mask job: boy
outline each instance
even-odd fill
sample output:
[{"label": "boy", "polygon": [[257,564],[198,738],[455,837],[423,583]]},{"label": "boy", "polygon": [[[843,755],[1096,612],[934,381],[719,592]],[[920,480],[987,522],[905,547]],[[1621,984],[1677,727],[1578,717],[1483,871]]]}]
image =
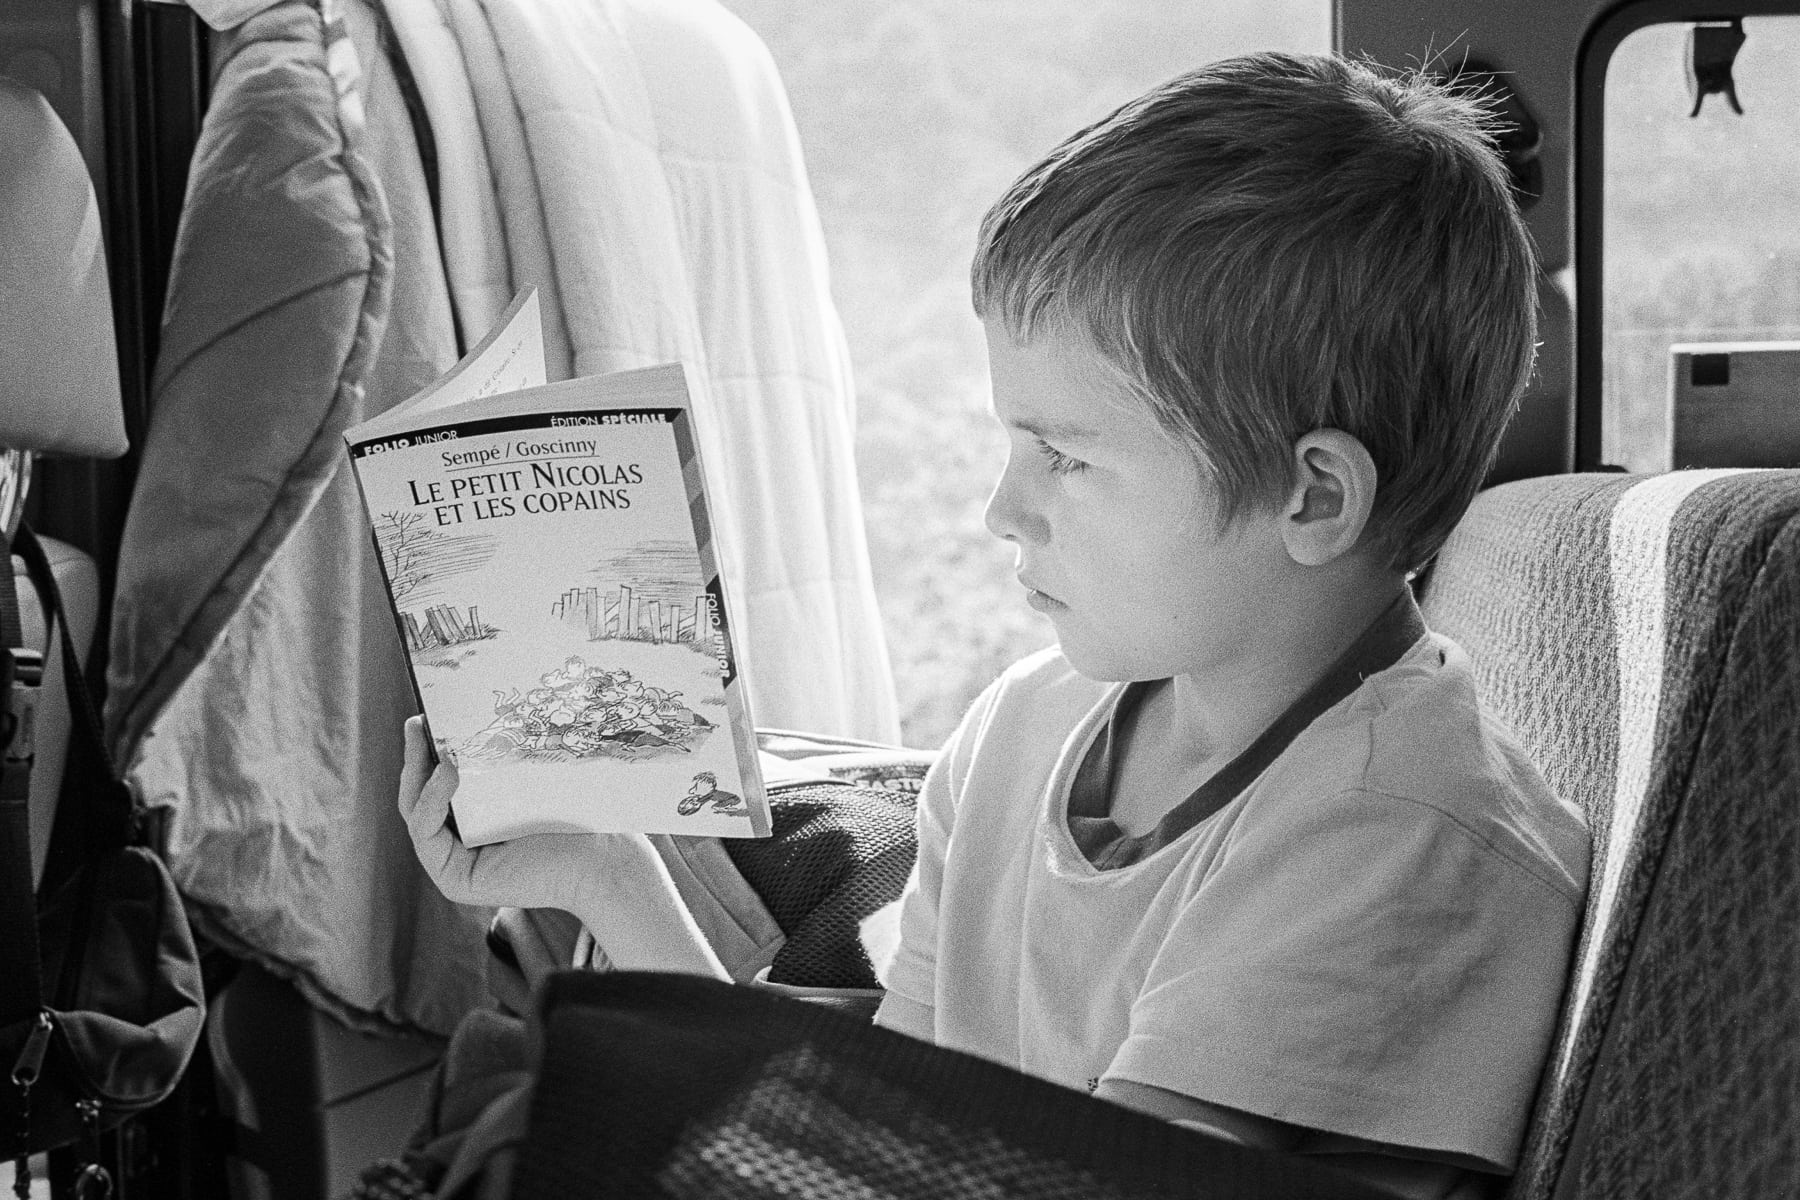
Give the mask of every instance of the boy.
[{"label": "boy", "polygon": [[1318,1155],[1408,1195],[1485,1195],[1512,1167],[1550,1037],[1583,899],[1589,848],[1581,821],[1480,709],[1461,651],[1424,630],[1406,580],[1434,554],[1478,488],[1534,360],[1534,256],[1475,106],[1426,81],[1392,79],[1338,59],[1267,54],[1219,62],[1171,82],[1068,140],[1012,187],[984,221],[973,271],[975,308],[987,327],[995,409],[1011,440],[1010,458],[986,512],[990,530],[1013,544],[1027,600],[1054,623],[1060,645],[1010,668],[971,708],[922,792],[918,854],[879,1023],[1242,1141]]},{"label": "boy", "polygon": [[[1481,710],[1461,651],[1423,629],[1407,576],[1433,555],[1477,489],[1534,359],[1534,256],[1475,106],[1421,79],[1396,80],[1333,58],[1262,54],[1214,63],[1158,89],[1066,142],[1016,183],[985,220],[974,266],[974,302],[987,327],[995,409],[1012,443],[986,522],[1016,549],[1020,584],[1056,627],[1060,646],[1017,663],[975,701],[921,793],[918,852],[878,1023],[1240,1141],[1320,1156],[1409,1196],[1487,1195],[1511,1169],[1554,1022],[1583,898],[1589,846],[1580,821]],[[482,871],[443,832],[444,782],[427,789],[416,728],[401,799],[422,851],[466,898],[568,906],[582,851],[493,847]],[[508,897],[469,881],[518,877]]]}]

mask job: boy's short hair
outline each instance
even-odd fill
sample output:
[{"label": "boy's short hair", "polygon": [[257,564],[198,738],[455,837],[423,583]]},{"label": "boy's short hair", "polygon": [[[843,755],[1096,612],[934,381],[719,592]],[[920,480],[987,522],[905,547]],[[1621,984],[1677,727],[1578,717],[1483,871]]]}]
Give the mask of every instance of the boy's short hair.
[{"label": "boy's short hair", "polygon": [[1481,101],[1418,72],[1401,76],[1330,56],[1260,52],[1216,62],[1172,80],[1066,140],[1014,184],[984,218],[972,272],[974,308],[1024,342],[1049,327],[1081,332],[1150,404],[1164,426],[1188,442],[1222,494],[1227,520],[1286,491],[1294,439],[1315,428],[1338,428],[1360,439],[1380,473],[1369,537],[1391,566],[1408,571],[1433,556],[1480,486],[1533,365],[1536,335],[1536,261]]}]

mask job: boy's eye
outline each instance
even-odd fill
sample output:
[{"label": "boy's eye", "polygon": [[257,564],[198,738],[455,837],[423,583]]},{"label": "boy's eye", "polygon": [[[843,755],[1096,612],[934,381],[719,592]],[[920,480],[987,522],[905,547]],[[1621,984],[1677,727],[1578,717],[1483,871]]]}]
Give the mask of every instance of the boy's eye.
[{"label": "boy's eye", "polygon": [[1064,453],[1049,444],[1041,438],[1034,438],[1037,448],[1047,461],[1050,472],[1056,475],[1068,474],[1086,469],[1088,464]]}]

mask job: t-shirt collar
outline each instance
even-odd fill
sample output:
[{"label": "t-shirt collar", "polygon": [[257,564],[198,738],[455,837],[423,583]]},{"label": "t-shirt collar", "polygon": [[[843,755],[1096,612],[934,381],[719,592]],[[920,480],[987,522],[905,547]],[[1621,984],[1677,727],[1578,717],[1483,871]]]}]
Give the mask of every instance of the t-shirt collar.
[{"label": "t-shirt collar", "polygon": [[1367,678],[1398,663],[1428,631],[1409,587],[1354,640],[1330,668],[1247,748],[1165,815],[1154,829],[1136,837],[1126,836],[1108,815],[1118,765],[1117,756],[1123,732],[1150,689],[1163,681],[1132,682],[1119,692],[1112,711],[1077,768],[1068,790],[1067,823],[1072,838],[1085,859],[1098,870],[1116,870],[1147,858],[1223,808],[1261,774],[1318,717],[1357,690]]}]

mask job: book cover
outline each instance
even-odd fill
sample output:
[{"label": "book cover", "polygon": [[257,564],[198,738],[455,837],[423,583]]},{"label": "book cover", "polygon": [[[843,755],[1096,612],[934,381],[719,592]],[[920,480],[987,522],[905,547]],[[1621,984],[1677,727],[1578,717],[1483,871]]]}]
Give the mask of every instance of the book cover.
[{"label": "book cover", "polygon": [[522,296],[483,343],[422,395],[344,435],[433,744],[461,773],[452,808],[461,838],[471,847],[536,832],[655,832],[766,837],[770,819],[726,615],[684,368],[677,364],[518,389],[544,372],[534,296]]}]

